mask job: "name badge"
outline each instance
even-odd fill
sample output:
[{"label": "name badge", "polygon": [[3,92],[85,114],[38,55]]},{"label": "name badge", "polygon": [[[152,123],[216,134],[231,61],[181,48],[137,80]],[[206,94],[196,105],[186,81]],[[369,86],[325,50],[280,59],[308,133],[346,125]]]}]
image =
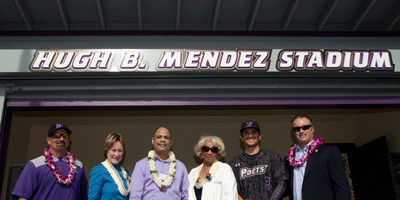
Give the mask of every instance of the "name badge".
[{"label": "name badge", "polygon": [[158,175],[161,181],[163,182],[167,179],[168,175],[160,173]]}]

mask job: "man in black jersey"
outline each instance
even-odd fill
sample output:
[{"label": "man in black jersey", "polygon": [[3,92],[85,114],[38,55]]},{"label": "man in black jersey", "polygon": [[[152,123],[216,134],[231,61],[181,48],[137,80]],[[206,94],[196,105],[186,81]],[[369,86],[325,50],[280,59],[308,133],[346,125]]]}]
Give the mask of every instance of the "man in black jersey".
[{"label": "man in black jersey", "polygon": [[236,178],[238,187],[239,200],[247,199],[254,200],[270,200],[281,199],[285,191],[286,187],[285,182],[288,178],[287,172],[284,164],[280,156],[276,152],[265,150],[260,148],[261,133],[258,122],[248,121],[243,123],[242,123],[240,131],[240,139],[244,145],[245,151],[231,160],[229,164],[232,168]]}]

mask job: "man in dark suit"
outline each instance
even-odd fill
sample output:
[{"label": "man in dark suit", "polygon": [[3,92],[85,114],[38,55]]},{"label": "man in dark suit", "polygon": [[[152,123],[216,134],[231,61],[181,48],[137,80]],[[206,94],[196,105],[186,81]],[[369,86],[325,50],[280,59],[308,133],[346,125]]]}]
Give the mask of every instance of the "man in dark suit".
[{"label": "man in dark suit", "polygon": [[293,131],[296,137],[297,143],[291,147],[288,154],[284,160],[288,170],[289,178],[287,185],[287,193],[290,199],[301,200],[335,200],[346,200],[351,199],[351,194],[349,184],[346,175],[340,151],[336,146],[324,145],[321,137],[314,138],[313,134],[314,132],[312,121],[308,116],[302,115],[296,115],[291,122]]}]

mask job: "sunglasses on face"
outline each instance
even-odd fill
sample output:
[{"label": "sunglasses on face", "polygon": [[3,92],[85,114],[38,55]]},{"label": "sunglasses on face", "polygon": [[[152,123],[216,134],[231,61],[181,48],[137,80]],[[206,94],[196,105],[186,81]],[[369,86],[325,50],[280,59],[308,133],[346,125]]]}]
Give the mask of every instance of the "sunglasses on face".
[{"label": "sunglasses on face", "polygon": [[65,134],[63,134],[56,133],[52,135],[52,137],[57,139],[60,138],[61,138],[61,136],[66,139],[70,138],[69,137],[69,134],[63,133]]},{"label": "sunglasses on face", "polygon": [[202,149],[203,152],[208,152],[210,149],[212,153],[218,153],[219,150],[218,147],[211,147],[211,148],[207,146],[203,146]]},{"label": "sunglasses on face", "polygon": [[291,129],[295,132],[299,132],[301,130],[299,129],[307,130],[313,126],[311,125],[303,125],[305,126],[298,127],[294,127]]}]

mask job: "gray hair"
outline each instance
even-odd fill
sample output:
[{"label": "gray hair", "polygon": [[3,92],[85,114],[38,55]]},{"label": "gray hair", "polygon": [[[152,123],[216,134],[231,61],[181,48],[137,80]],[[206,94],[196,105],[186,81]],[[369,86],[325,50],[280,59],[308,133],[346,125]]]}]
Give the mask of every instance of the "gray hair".
[{"label": "gray hair", "polygon": [[211,141],[216,148],[217,146],[219,150],[218,152],[217,159],[219,159],[225,156],[226,155],[225,146],[221,138],[217,136],[201,136],[199,140],[195,146],[194,149],[195,154],[200,158],[202,158],[201,156],[202,152],[202,148],[207,140]]}]

